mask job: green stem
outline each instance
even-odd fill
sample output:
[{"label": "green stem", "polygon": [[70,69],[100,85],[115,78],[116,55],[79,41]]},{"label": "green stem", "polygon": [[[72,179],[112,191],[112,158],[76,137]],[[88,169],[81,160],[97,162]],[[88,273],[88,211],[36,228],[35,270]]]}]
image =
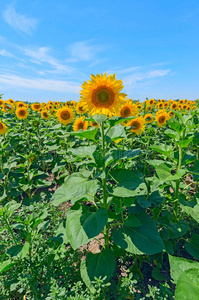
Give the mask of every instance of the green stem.
[{"label": "green stem", "polygon": [[[173,210],[174,208],[174,222],[177,222],[178,218],[178,204],[179,192],[180,180],[179,178],[176,182],[175,198],[174,205]],[[179,158],[177,171],[179,171],[181,169],[182,161],[182,149],[178,144],[179,152]]]},{"label": "green stem", "polygon": [[10,233],[15,244],[16,246],[18,244],[14,235],[11,227],[8,219],[3,215],[3,217],[7,226],[7,228]]}]

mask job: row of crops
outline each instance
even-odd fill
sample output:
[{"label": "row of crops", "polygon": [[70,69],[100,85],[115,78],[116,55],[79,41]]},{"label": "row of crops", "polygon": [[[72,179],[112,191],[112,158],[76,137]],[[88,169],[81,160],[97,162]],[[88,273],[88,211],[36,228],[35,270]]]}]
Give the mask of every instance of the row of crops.
[{"label": "row of crops", "polygon": [[122,91],[122,81],[110,75],[97,75],[82,84],[79,102],[73,101],[62,102],[56,101],[27,103],[10,99],[6,100],[0,99],[0,228],[1,235],[0,248],[0,299],[160,299],[193,299],[199,299],[199,111],[199,101],[181,100],[148,99],[144,102],[132,101]]}]

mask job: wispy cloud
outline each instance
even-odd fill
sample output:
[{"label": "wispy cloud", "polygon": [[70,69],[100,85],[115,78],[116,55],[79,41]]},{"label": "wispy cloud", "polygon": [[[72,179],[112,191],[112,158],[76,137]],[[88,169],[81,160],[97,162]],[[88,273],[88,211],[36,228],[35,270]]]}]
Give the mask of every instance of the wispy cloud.
[{"label": "wispy cloud", "polygon": [[0,83],[6,84],[7,85],[11,87],[16,87],[14,86],[30,89],[36,89],[49,91],[60,92],[71,92],[76,93],[78,94],[80,90],[80,84],[76,82],[72,81],[56,80],[52,80],[40,78],[36,79],[29,79],[15,75],[6,74],[0,74]]},{"label": "wispy cloud", "polygon": [[69,44],[68,51],[70,56],[71,56],[73,60],[80,61],[90,61],[94,59],[95,59],[96,53],[102,51],[103,51],[103,46],[97,45],[91,45],[89,41],[79,41],[81,42],[76,42],[70,45]]},{"label": "wispy cloud", "polygon": [[27,34],[30,34],[32,30],[34,30],[37,24],[38,23],[36,19],[25,17],[27,16],[17,13],[13,5],[9,5],[6,9],[3,14],[4,19],[13,29],[21,31]]},{"label": "wispy cloud", "polygon": [[0,55],[5,57],[16,58],[16,56],[9,52],[5,49],[1,49],[0,51]]},{"label": "wispy cloud", "polygon": [[156,78],[165,76],[172,70],[168,69],[162,69],[158,70],[153,70],[146,72],[136,72],[127,76],[126,75],[123,79],[124,84],[125,82],[125,85],[131,85],[135,84],[140,81],[153,79]]}]

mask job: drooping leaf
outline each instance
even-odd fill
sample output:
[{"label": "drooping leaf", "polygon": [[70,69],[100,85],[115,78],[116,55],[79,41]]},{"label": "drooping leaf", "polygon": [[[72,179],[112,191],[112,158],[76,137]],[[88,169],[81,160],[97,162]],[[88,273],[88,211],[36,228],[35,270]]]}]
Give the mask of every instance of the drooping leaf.
[{"label": "drooping leaf", "polygon": [[94,212],[88,212],[84,213],[83,214],[82,209],[76,210],[70,210],[67,216],[66,227],[67,238],[71,245],[74,250],[83,245],[87,243],[100,233],[104,228],[108,220],[108,213],[106,209],[102,208]]}]

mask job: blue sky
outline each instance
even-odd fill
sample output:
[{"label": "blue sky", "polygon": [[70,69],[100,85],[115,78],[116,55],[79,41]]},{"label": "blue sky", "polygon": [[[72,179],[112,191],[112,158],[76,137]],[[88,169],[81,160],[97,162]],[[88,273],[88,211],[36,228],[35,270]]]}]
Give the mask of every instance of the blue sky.
[{"label": "blue sky", "polygon": [[0,44],[0,93],[4,94],[3,99],[13,98],[15,100],[40,101],[57,100],[61,101],[74,100],[79,100],[79,93],[82,83],[90,78],[90,74],[105,73],[116,73],[116,77],[123,80],[125,87],[123,91],[127,93],[129,98],[142,100],[146,98],[177,99],[194,99],[199,98],[199,11],[199,0],[193,0],[113,0],[75,0],[71,1],[63,0],[17,0],[9,2],[9,1],[1,1]]}]

